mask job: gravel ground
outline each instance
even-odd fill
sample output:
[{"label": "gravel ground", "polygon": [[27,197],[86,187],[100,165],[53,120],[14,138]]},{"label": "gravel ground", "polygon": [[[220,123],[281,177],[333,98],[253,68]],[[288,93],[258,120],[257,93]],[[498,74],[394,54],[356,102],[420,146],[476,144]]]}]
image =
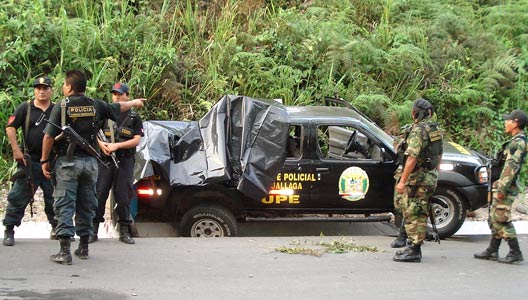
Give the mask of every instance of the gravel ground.
[{"label": "gravel ground", "polygon": [[[47,220],[44,210],[44,204],[42,196],[42,192],[39,188],[36,192],[34,199],[33,210],[35,214],[32,219],[30,215],[30,210],[26,209],[25,215],[22,222],[35,221],[39,222],[41,221],[46,222]],[[513,221],[528,221],[528,214],[521,213],[517,210],[525,211],[528,207],[528,192],[525,192],[518,197],[513,206]],[[469,221],[486,221],[488,217],[488,208],[486,207],[468,213],[466,220]],[[6,184],[0,184],[0,212],[2,220],[4,216],[7,196],[9,186]],[[105,219],[109,216],[108,210],[105,215]]]}]

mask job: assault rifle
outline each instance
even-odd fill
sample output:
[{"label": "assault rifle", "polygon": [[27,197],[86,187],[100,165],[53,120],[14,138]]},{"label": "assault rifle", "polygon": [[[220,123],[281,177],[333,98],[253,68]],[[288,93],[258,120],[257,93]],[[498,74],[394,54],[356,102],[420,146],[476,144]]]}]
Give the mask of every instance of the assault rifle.
[{"label": "assault rifle", "polygon": [[29,154],[27,149],[24,149],[24,156],[25,165],[24,163],[25,176],[25,180],[26,184],[30,190],[31,195],[31,199],[29,203],[30,209],[30,214],[32,218],[34,214],[33,208],[35,188],[34,181],[33,183],[32,165],[31,158]]},{"label": "assault rifle", "polygon": [[[119,162],[114,151],[110,154],[110,158],[111,158],[113,163],[116,168],[119,168]],[[100,129],[97,135],[100,140],[104,142],[109,142],[108,140],[101,129]]]},{"label": "assault rifle", "polygon": [[488,223],[491,224],[491,209],[493,198],[493,191],[492,182],[493,178],[492,173],[492,159],[488,157],[486,164],[487,171],[488,175],[487,199],[488,205]]},{"label": "assault rifle", "polygon": [[55,138],[61,140],[62,136],[67,138],[69,145],[66,153],[66,157],[70,160],[73,156],[76,146],[80,147],[86,152],[97,159],[103,165],[108,168],[108,163],[103,161],[102,157],[98,151],[94,148],[70,126],[68,125],[61,127],[53,123],[46,119],[44,119],[47,123],[57,128],[63,133]]}]

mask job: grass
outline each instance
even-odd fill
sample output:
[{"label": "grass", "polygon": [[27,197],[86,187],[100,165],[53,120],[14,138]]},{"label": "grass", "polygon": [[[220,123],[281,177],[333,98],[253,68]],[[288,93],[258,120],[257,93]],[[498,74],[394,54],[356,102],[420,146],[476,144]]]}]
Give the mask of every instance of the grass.
[{"label": "grass", "polygon": [[284,246],[273,249],[277,252],[288,254],[295,254],[310,255],[314,256],[319,257],[326,253],[333,254],[340,254],[352,252],[378,252],[382,251],[375,247],[367,245],[358,245],[352,241],[348,241],[341,239],[343,240],[311,242],[305,241],[302,243],[299,241],[291,241],[288,246]]}]

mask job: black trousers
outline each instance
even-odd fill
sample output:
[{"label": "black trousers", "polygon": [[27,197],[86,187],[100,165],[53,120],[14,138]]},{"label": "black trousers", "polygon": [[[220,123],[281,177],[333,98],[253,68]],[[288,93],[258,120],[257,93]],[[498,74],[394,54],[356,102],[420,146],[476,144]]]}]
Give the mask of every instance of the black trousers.
[{"label": "black trousers", "polygon": [[130,218],[130,203],[133,196],[133,187],[132,189],[135,158],[132,156],[128,157],[119,158],[119,168],[116,168],[114,165],[110,164],[108,169],[99,162],[99,173],[96,186],[96,193],[98,201],[98,208],[93,222],[104,222],[105,205],[109,195],[110,189],[112,189],[116,205],[115,210],[120,224],[130,224],[133,222]]}]

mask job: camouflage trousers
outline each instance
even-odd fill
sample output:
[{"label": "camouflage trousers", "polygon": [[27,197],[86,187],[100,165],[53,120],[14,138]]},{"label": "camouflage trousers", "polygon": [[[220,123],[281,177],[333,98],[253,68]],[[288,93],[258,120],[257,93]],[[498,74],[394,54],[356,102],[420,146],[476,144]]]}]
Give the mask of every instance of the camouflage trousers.
[{"label": "camouflage trousers", "polygon": [[405,227],[409,240],[414,244],[422,244],[424,239],[426,238],[426,231],[429,208],[429,201],[428,200],[433,194],[435,187],[431,186],[406,186],[405,191],[402,195],[402,208]]},{"label": "camouflage trousers", "polygon": [[499,239],[503,239],[507,240],[511,238],[516,238],[516,231],[514,226],[512,222],[511,213],[512,205],[517,195],[508,193],[503,200],[499,200],[496,196],[496,193],[494,193],[488,221],[492,234],[493,238]]},{"label": "camouflage trousers", "polygon": [[394,176],[395,180],[393,202],[395,210],[393,211],[398,214],[403,215],[403,208],[402,210],[403,203],[402,205],[403,199],[403,194],[400,194],[396,192],[396,187],[398,183],[400,178],[401,178],[402,170],[401,165],[396,171]]}]

